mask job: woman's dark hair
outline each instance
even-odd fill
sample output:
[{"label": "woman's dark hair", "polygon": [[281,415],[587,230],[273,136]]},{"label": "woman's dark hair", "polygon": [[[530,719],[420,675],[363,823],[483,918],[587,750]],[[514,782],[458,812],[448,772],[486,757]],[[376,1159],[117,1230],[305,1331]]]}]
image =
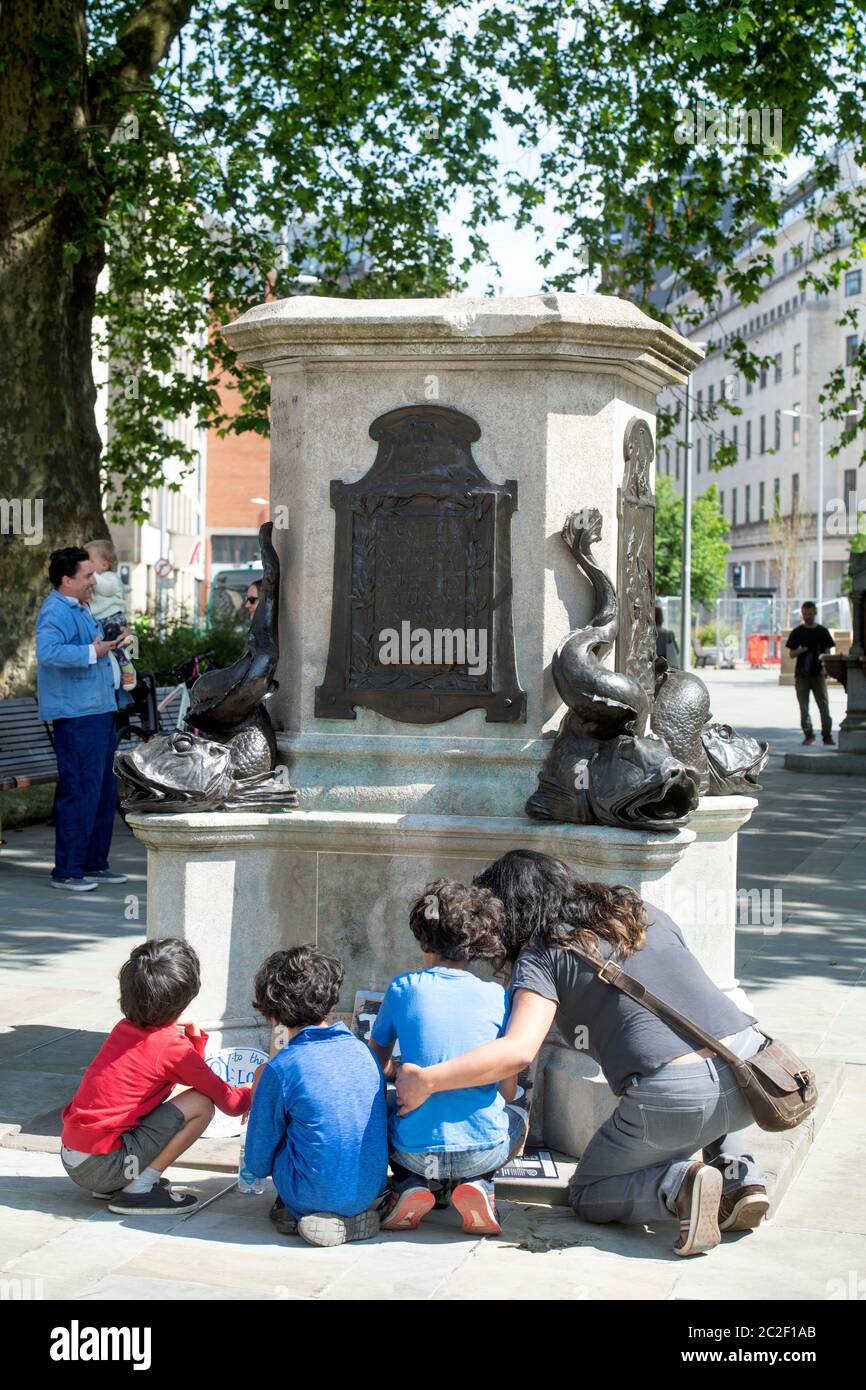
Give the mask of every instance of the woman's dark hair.
[{"label": "woman's dark hair", "polygon": [[305,944],[271,954],[262,964],[255,977],[253,1006],[267,1019],[291,1029],[322,1023],[334,1008],[338,1000],[345,973],[343,965],[339,958],[324,952],[312,945]]},{"label": "woman's dark hair", "polygon": [[81,563],[88,562],[91,558],[87,551],[81,547],[73,546],[55,550],[50,554],[48,568],[48,578],[54,588],[58,587],[64,577],[74,577]]},{"label": "woman's dark hair", "polygon": [[502,905],[487,887],[469,886],[448,879],[438,879],[429,884],[410,908],[410,928],[423,949],[444,959],[459,962],[486,960],[500,965],[506,956],[503,942],[504,914]]},{"label": "woman's dark hair", "polygon": [[640,896],[630,887],[581,881],[563,861],[532,850],[509,851],[472,879],[476,885],[490,890],[502,903],[504,910],[503,943],[509,960],[514,961],[525,946],[536,937],[548,945],[568,949],[576,943],[585,950],[594,950],[600,937],[610,943],[612,955],[622,959],[642,947],[649,922]]},{"label": "woman's dark hair", "polygon": [[175,937],[148,941],[134,949],[120,971],[120,1006],[123,1014],[131,1022],[143,1027],[160,1027],[172,1022],[181,1016],[200,990],[200,968],[197,953],[186,941]]}]

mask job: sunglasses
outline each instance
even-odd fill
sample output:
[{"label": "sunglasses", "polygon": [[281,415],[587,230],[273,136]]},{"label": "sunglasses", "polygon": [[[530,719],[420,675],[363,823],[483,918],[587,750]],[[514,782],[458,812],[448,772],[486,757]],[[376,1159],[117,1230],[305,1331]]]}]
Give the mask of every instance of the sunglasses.
[{"label": "sunglasses", "polygon": [[244,600],[244,605],[255,606],[259,601],[257,597],[246,597]]}]

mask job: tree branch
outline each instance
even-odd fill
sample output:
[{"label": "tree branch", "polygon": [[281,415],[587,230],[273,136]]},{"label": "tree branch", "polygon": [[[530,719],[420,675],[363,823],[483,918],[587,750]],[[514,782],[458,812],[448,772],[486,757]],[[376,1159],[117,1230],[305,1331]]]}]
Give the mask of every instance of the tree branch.
[{"label": "tree branch", "polygon": [[121,32],[114,50],[106,62],[94,71],[90,79],[91,110],[94,114],[94,122],[115,127],[123,113],[124,98],[147,83],[190,18],[194,0],[147,0]]}]

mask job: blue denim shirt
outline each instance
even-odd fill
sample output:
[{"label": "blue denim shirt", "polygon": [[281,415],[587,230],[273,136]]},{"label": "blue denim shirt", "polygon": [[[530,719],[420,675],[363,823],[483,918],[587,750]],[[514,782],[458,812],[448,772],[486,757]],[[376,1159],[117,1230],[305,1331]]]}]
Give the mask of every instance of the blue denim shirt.
[{"label": "blue denim shirt", "polygon": [[103,630],[86,606],[71,603],[56,591],[52,591],[43,602],[36,622],[36,649],[39,715],[44,721],[97,714],[113,712],[117,709],[111,664],[107,655],[90,662],[89,646],[103,635]]}]

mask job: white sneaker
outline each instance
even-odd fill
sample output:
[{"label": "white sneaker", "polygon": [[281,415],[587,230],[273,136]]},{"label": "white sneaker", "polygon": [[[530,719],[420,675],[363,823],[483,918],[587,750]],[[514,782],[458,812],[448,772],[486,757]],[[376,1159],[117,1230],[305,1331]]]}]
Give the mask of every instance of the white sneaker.
[{"label": "white sneaker", "polygon": [[94,890],[98,886],[96,881],[91,878],[80,878],[82,879],[71,878],[59,879],[52,876],[50,880],[52,888],[63,889],[74,892],[85,892]]}]

